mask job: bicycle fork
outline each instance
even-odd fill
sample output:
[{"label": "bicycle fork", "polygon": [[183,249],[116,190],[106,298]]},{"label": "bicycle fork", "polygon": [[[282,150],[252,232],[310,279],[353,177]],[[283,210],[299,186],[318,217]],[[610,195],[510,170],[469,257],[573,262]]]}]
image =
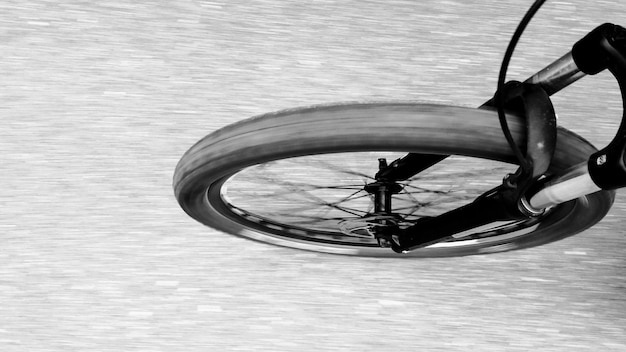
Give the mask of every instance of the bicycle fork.
[{"label": "bicycle fork", "polygon": [[[518,90],[511,98],[522,98],[528,129],[526,154],[531,166],[530,170],[519,170],[516,174],[507,176],[501,186],[484,194],[468,205],[432,218],[422,218],[408,228],[382,231],[378,236],[391,244],[392,249],[397,252],[405,252],[463,236],[464,231],[499,221],[510,221],[530,219],[542,215],[546,209],[579,197],[602,190],[610,190],[626,187],[626,28],[607,23],[596,28],[573,46],[572,51],[531,77],[523,83],[516,82],[508,85],[508,89]],[[621,92],[625,112],[615,137],[605,148],[591,155],[587,163],[579,165],[564,175],[548,180],[542,177],[551,158],[550,151],[536,151],[536,141],[554,143],[550,139],[555,127],[540,116],[553,114],[549,97],[587,74],[594,75],[607,68],[617,79]],[[376,179],[395,180],[405,180],[446,158],[447,156],[411,153],[377,172]],[[494,98],[482,106],[494,106]]]}]

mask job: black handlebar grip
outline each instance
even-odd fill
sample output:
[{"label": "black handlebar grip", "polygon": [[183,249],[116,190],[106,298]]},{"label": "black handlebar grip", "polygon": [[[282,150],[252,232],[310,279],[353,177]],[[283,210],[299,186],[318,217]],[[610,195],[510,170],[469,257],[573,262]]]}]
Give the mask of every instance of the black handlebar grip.
[{"label": "black handlebar grip", "polygon": [[594,75],[606,69],[614,58],[610,51],[618,50],[624,56],[626,56],[626,29],[620,26],[609,23],[605,23],[597,27],[575,44],[572,49],[572,55],[576,64],[581,71],[587,74]]}]

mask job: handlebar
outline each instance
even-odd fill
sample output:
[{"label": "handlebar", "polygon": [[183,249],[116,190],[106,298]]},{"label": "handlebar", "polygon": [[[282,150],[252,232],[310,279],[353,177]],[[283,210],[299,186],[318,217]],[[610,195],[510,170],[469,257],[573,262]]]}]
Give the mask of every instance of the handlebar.
[{"label": "handlebar", "polygon": [[605,148],[591,155],[588,163],[589,173],[595,184],[606,190],[621,188],[626,186],[626,162],[625,158],[626,142],[626,28],[609,23],[605,23],[595,29],[574,45],[572,55],[577,67],[583,72],[593,75],[607,69],[614,75],[618,82],[622,95],[624,115],[615,137]]},{"label": "handlebar", "polygon": [[575,82],[586,75],[586,74],[579,69],[575,62],[571,52],[569,52],[552,63],[526,80],[524,83],[527,83],[539,85],[548,95],[552,95],[564,88]]}]

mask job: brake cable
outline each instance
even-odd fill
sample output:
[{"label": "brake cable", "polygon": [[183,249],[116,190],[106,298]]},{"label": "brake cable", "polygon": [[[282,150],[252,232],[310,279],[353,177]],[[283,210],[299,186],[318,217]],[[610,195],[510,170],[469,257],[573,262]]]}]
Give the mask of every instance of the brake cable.
[{"label": "brake cable", "polygon": [[514,50],[522,34],[529,22],[546,0],[536,0],[520,22],[509,42],[508,46],[502,61],[497,84],[497,88],[495,96],[495,104],[497,108],[498,116],[502,130],[509,145],[513,151],[520,164],[522,171],[527,174],[532,173],[532,164],[525,158],[516,142],[514,141],[507,122],[504,107],[506,102],[504,99],[505,95],[504,88],[507,70]]}]

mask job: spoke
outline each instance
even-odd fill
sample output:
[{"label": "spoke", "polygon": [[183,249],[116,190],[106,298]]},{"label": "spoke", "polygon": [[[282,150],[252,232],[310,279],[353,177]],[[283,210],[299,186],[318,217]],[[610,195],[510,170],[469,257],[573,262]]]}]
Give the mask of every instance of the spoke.
[{"label": "spoke", "polygon": [[306,184],[291,184],[292,188],[283,190],[281,192],[275,191],[271,193],[271,196],[281,198],[286,195],[293,195],[295,190],[302,191],[316,191],[328,189],[329,190],[337,190],[356,191],[353,193],[357,193],[363,190],[363,186],[355,187],[344,187],[338,186],[334,187],[316,186],[310,185],[312,186],[308,188]]},{"label": "spoke", "polygon": [[[358,219],[371,214],[374,208],[373,195],[364,190],[365,186],[375,180],[374,176],[378,170],[378,156],[393,160],[390,152],[354,153],[307,156],[282,160],[245,169],[229,183],[226,195],[232,206],[249,216],[286,229],[291,227],[310,231],[307,236],[323,238],[339,231],[337,225],[341,220]],[[471,202],[500,181],[496,174],[502,170],[502,176],[509,172],[502,164],[480,161],[467,157],[451,157],[442,163],[437,164],[410,178],[398,183],[403,189],[392,197],[393,212],[399,216],[400,226],[409,226],[419,219],[436,216]]]},{"label": "spoke", "polygon": [[[360,218],[363,216],[361,215],[356,215],[353,217],[325,217],[312,215],[269,212],[262,215],[251,213],[231,204],[231,207],[246,215],[255,217],[271,223],[277,221],[272,219],[273,216],[277,219],[284,218],[303,219],[307,219],[310,221],[296,220],[290,220],[291,223],[312,223],[322,221],[343,221],[341,220]],[[367,215],[364,211],[362,215]]]},{"label": "spoke", "polygon": [[326,188],[336,188],[340,189],[344,187],[350,189],[358,187],[361,187],[361,185],[354,184],[350,185],[330,186],[325,186],[317,185],[310,183],[287,181],[279,176],[275,172],[269,171],[265,171],[262,173],[257,173],[250,175],[247,174],[246,176],[255,180],[263,180],[271,182],[273,184],[287,183],[293,187],[297,186],[299,187],[311,189]]},{"label": "spoke", "polygon": [[422,192],[411,192],[414,193],[422,194],[425,193],[446,194],[447,194],[451,192],[450,190],[447,191],[433,190],[423,187],[420,186],[408,185],[409,184],[405,185],[405,188],[409,188],[421,191]]},{"label": "spoke", "polygon": [[[358,212],[364,212],[361,210],[343,206],[338,205],[350,199],[358,199],[369,196],[367,194],[357,197],[352,197],[363,190],[359,189],[346,197],[334,202],[329,202],[311,193],[311,189],[307,190],[302,188],[302,184],[297,183],[284,180],[278,180],[266,174],[258,177],[260,178],[273,183],[279,183],[285,185],[287,191],[283,194],[292,194],[295,192],[306,196],[309,200],[313,200],[315,204],[326,206],[335,209],[354,215],[358,216]],[[311,185],[303,184],[309,186]]]},{"label": "spoke", "polygon": [[319,224],[325,222],[331,221],[333,222],[337,222],[349,219],[357,219],[361,216],[348,218],[349,217],[333,217],[325,218],[309,216],[309,217],[302,216],[298,216],[297,219],[290,220],[289,225],[304,225]]},{"label": "spoke", "polygon": [[[405,195],[407,195],[410,199],[414,201],[414,203],[418,205],[418,206],[422,206],[428,204],[428,202],[423,202],[419,200],[414,196],[412,192],[403,192],[400,194]],[[422,192],[418,192],[418,194],[425,194]]]},{"label": "spoke", "polygon": [[[336,203],[326,201],[323,199],[310,193],[309,191],[305,190],[300,190],[300,191],[311,199],[317,201],[317,204],[326,206],[349,213],[355,215],[359,215],[355,212],[361,211],[357,209],[351,209],[347,207],[342,207],[337,204],[342,202],[341,201]],[[284,183],[287,187],[291,187],[292,192],[295,189],[290,185],[289,181]],[[359,191],[354,194],[361,192]]]},{"label": "spoke", "polygon": [[[475,176],[481,176],[485,175],[487,169],[474,169],[466,170],[468,169],[461,171],[447,171],[440,177],[453,178],[465,178]],[[421,180],[425,178],[424,175],[428,177],[434,176],[442,170],[438,169],[447,169],[443,167],[438,167],[437,170],[429,170],[415,177],[409,178],[403,182],[412,182]],[[503,176],[510,172],[514,171],[514,168],[500,167],[494,168],[489,168],[489,174],[499,173]]]},{"label": "spoke", "polygon": [[[316,160],[315,162],[318,164],[325,165],[328,170],[337,171],[344,174],[362,177],[370,180],[374,180],[376,179],[372,176],[368,175],[364,173],[359,172],[338,167],[339,166],[324,161]],[[375,165],[377,165],[377,159]]]},{"label": "spoke", "polygon": [[[311,202],[311,206],[304,207],[290,208],[288,213],[295,214],[300,214],[307,211],[324,211],[326,215],[330,210],[334,209],[346,212],[353,215],[358,215],[354,213],[360,213],[367,214],[372,207],[368,207],[368,210],[362,210],[351,207],[339,205],[343,203],[348,201],[346,199],[334,202],[326,202],[320,199],[307,199]],[[350,200],[360,199],[370,196],[367,194],[356,197],[352,197]],[[303,215],[292,215],[298,217]],[[273,213],[276,214],[281,214],[279,213]]]},{"label": "spoke", "polygon": [[[299,188],[303,189],[305,188],[309,190],[335,189],[344,190],[356,190],[358,191],[363,190],[364,184],[355,184],[333,185],[318,185],[307,183],[288,181],[275,176],[271,177],[268,172],[259,175],[255,175],[255,178],[260,179],[267,181],[271,184],[282,184],[289,185],[291,188],[283,193],[290,193],[294,190]],[[277,193],[278,195],[283,194],[281,193]]]},{"label": "spoke", "polygon": [[353,209],[346,207],[342,207],[331,203],[327,203],[323,205],[325,205],[332,208],[357,216],[359,216],[359,213],[363,213],[365,214],[367,213],[363,211],[358,209]]},{"label": "spoke", "polygon": [[318,189],[339,189],[352,190],[356,189],[363,190],[364,185],[345,185],[341,186],[314,186]]},{"label": "spoke", "polygon": [[[345,202],[346,202],[349,200],[359,199],[367,197],[370,195],[361,189],[337,201],[333,202],[333,204],[339,204]],[[357,194],[362,193],[360,192],[364,192],[365,193],[357,197],[353,197]]]},{"label": "spoke", "polygon": [[[475,194],[466,194],[459,190],[457,191],[449,191],[445,192],[441,191],[416,192],[410,192],[400,193],[400,195],[406,195],[415,199],[414,194],[421,195],[427,195],[431,193],[434,194],[440,195],[443,197],[439,197],[439,203],[444,202],[449,202],[454,200],[463,201],[472,200],[476,198],[485,191],[476,192]],[[433,201],[428,202],[433,204]]]},{"label": "spoke", "polygon": [[407,207],[400,208],[397,210],[401,210],[410,209],[410,212],[402,219],[406,219],[406,217],[413,215],[415,212],[424,206],[428,204],[427,202],[422,202],[420,201],[411,194],[409,193],[404,193],[408,195],[411,200],[413,200],[413,201],[415,205]]}]

